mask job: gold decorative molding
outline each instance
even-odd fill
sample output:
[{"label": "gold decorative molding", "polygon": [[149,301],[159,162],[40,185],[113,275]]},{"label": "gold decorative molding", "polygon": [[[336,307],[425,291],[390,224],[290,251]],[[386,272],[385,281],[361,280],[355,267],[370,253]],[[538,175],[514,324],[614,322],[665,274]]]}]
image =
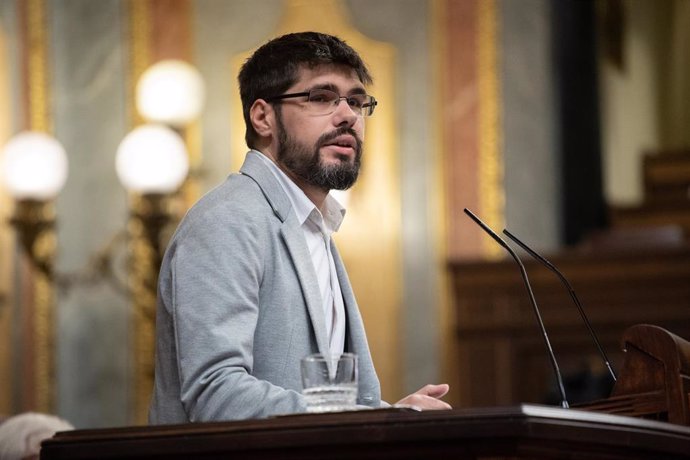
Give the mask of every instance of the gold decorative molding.
[{"label": "gold decorative molding", "polygon": [[[160,256],[147,236],[147,232],[142,220],[133,216],[129,218],[128,226],[130,259],[129,272],[129,284],[133,306],[132,320],[133,332],[132,337],[133,375],[133,422],[143,424],[147,422],[148,412],[154,381],[155,335],[155,320],[158,272],[160,264]],[[136,213],[146,206],[146,201],[142,196],[132,202],[132,211]]]},{"label": "gold decorative molding", "polygon": [[[482,0],[477,2],[478,14],[478,59],[479,115],[479,159],[478,170],[480,207],[482,218],[491,228],[500,229],[504,227],[503,159],[501,151],[500,126],[500,88],[497,62],[498,56],[498,13],[496,0]],[[503,254],[502,249],[490,238],[482,238],[483,252],[490,257],[497,257]]]},{"label": "gold decorative molding", "polygon": [[196,120],[188,125],[181,133],[188,151],[190,173],[181,188],[180,194],[186,209],[192,206],[199,198],[202,194],[202,187],[200,181],[200,173],[202,165],[203,156],[202,143],[202,126],[200,120]]},{"label": "gold decorative molding", "polygon": [[[131,322],[132,332],[130,346],[130,353],[133,373],[132,380],[131,422],[141,424],[146,424],[153,383],[154,341],[153,332],[155,326],[156,287],[157,269],[152,258],[153,248],[148,244],[140,221],[131,217],[128,222],[128,252],[129,256],[128,275],[132,311]],[[142,74],[152,64],[151,41],[151,4],[149,0],[129,0],[129,73],[127,86],[130,126],[141,125],[145,121],[136,108],[136,84]],[[129,200],[130,209],[136,209],[143,205],[141,197],[130,193]]]},{"label": "gold decorative molding", "polygon": [[151,43],[150,33],[151,27],[151,17],[150,4],[149,0],[129,0],[128,3],[129,46],[129,74],[127,82],[128,108],[130,122],[133,127],[143,123],[143,119],[136,109],[135,98],[137,81],[143,73],[151,64],[151,53],[150,49]]},{"label": "gold decorative molding", "polygon": [[[0,413],[7,414],[13,413],[12,400],[13,379],[12,364],[12,358],[14,351],[12,336],[14,318],[12,306],[14,301],[12,286],[12,271],[14,247],[14,240],[10,228],[6,225],[0,225],[0,254],[6,255],[0,258]],[[5,33],[0,22],[0,100],[10,101],[8,74],[10,70],[6,54],[6,42]],[[10,135],[11,104],[0,104],[0,145],[4,145]],[[9,217],[4,210],[12,209],[12,201],[9,195],[0,186],[0,211],[0,220],[4,222]]]},{"label": "gold decorative molding", "polygon": [[29,104],[28,128],[37,131],[52,132],[52,123],[49,111],[50,102],[49,67],[47,53],[48,41],[47,9],[45,0],[26,0],[25,4],[26,12],[26,50],[28,51],[27,62],[28,71],[26,77],[28,82]]},{"label": "gold decorative molding", "polygon": [[[35,404],[38,411],[50,413],[55,410],[55,396],[56,392],[55,381],[55,338],[56,320],[55,310],[56,300],[54,282],[47,274],[35,269],[33,273],[34,291],[34,314],[33,321],[35,349],[34,353],[35,367]],[[32,258],[42,262],[51,268],[55,259],[57,242],[54,226],[48,226],[38,236],[31,249]],[[52,203],[45,203],[40,210],[41,215],[40,219],[54,222],[55,218],[54,207]]]},{"label": "gold decorative molding", "polygon": [[[32,381],[25,383],[27,393],[24,398],[28,403],[28,409],[50,413],[55,410],[55,361],[54,346],[56,325],[54,320],[55,295],[53,282],[44,273],[34,270],[28,275],[32,293],[24,292],[25,300],[23,305],[30,316],[29,337],[25,337],[24,344],[30,344],[31,348],[24,351],[27,356],[33,355],[32,369],[24,376]],[[53,128],[51,108],[52,102],[48,59],[49,37],[47,4],[46,0],[27,0],[21,3],[20,8],[22,21],[21,28],[23,34],[25,93],[26,129],[51,133]],[[29,250],[52,266],[55,255],[56,239],[54,228],[50,227],[38,235],[34,244]],[[39,211],[41,215],[50,215],[54,213],[51,203],[46,203]]]},{"label": "gold decorative molding", "polygon": [[[366,325],[370,345],[385,397],[392,400],[402,395],[401,346],[400,331],[402,271],[401,250],[401,211],[396,128],[397,104],[395,98],[396,50],[391,44],[371,40],[352,27],[347,6],[340,0],[285,0],[283,17],[274,35],[278,36],[286,33],[311,30],[339,36],[360,53],[374,77],[374,84],[368,89],[380,101],[376,114],[367,120],[362,173],[358,182],[349,192],[347,217],[336,237]],[[245,130],[241,104],[238,93],[232,100],[232,131],[231,162],[234,170],[239,169],[247,148],[243,138]],[[233,80],[245,59],[250,55],[250,51],[232,57]]]}]

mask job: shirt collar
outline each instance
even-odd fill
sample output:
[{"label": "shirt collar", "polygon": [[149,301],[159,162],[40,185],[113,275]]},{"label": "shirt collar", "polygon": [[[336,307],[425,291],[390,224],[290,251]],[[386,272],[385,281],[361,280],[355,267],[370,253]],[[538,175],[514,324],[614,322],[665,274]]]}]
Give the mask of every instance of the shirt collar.
[{"label": "shirt collar", "polygon": [[289,199],[294,210],[299,223],[303,225],[312,213],[316,212],[318,216],[322,216],[326,229],[330,232],[336,232],[342,223],[346,210],[334,197],[328,194],[324,202],[324,214],[317,207],[295,183],[269,158],[259,151],[254,150],[269,168],[279,182]]}]

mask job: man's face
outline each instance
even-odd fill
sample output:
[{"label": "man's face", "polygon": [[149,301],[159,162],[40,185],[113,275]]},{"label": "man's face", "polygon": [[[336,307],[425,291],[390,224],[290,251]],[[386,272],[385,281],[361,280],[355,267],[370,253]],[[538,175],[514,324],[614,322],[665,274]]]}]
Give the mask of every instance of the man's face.
[{"label": "man's face", "polygon": [[[357,179],[361,163],[362,139],[364,132],[363,117],[354,113],[345,100],[341,100],[333,112],[327,115],[316,115],[310,111],[305,97],[296,99],[286,99],[276,106],[277,136],[277,162],[287,173],[308,184],[326,190],[336,189],[344,190],[352,186]],[[301,68],[298,80],[286,93],[303,92],[318,88],[327,88],[343,96],[359,92],[363,92],[364,88],[353,70],[347,67],[327,65],[311,69]]]}]

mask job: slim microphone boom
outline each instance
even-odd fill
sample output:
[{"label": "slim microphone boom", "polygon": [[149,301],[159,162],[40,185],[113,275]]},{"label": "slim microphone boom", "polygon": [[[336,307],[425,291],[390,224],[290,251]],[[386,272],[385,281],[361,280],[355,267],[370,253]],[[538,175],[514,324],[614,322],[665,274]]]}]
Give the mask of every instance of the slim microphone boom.
[{"label": "slim microphone boom", "polygon": [[469,210],[465,207],[464,212],[500,245],[505,248],[519,266],[521,275],[529,295],[529,298],[547,349],[552,367],[554,371],[562,401],[560,405],[564,408],[570,408],[566,396],[563,380],[545,327],[530,284],[526,270],[522,262],[518,256],[502,238],[492,230],[488,226]]},{"label": "slim microphone boom", "polygon": [[583,321],[588,329],[591,336],[614,382],[616,382],[617,378],[608,358],[605,353],[594,330],[591,325],[585,312],[573,288],[563,274],[549,261],[528,246],[513,234],[506,229],[502,232],[534,258],[540,262],[550,270],[556,274],[569,293],[571,298],[576,306]]}]

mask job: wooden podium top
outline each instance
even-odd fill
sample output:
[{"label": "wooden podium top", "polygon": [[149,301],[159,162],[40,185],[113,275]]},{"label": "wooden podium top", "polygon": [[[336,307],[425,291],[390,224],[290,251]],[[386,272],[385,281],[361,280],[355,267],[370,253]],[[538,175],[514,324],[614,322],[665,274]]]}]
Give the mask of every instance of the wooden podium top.
[{"label": "wooden podium top", "polygon": [[334,458],[380,459],[384,458],[407,459],[428,458],[495,459],[500,457],[542,459],[690,459],[690,427],[629,417],[535,405],[522,405],[513,407],[421,412],[403,409],[389,409],[329,414],[296,415],[249,421],[68,431],[59,433],[43,444],[41,460],[97,458],[101,459],[204,458],[303,459]]}]

